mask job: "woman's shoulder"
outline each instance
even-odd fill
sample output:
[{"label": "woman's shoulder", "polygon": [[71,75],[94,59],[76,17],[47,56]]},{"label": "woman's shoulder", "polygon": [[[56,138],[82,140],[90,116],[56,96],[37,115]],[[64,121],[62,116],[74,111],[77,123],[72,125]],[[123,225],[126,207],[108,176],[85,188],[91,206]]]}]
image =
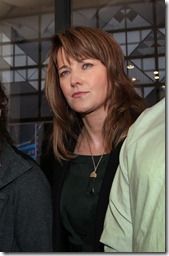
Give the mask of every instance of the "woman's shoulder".
[{"label": "woman's shoulder", "polygon": [[6,182],[10,182],[15,179],[30,182],[36,182],[37,184],[42,183],[46,183],[46,179],[45,175],[42,171],[38,163],[28,155],[18,150],[15,146],[7,144],[4,144],[2,159],[2,167],[4,174]]}]

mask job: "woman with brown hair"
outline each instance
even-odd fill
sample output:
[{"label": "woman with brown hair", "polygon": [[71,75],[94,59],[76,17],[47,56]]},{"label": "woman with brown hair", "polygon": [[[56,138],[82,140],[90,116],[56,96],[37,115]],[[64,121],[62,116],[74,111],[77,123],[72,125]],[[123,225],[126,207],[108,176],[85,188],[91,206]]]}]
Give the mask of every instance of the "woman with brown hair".
[{"label": "woman with brown hair", "polygon": [[144,108],[144,101],[136,92],[130,79],[126,74],[124,70],[124,57],[121,48],[111,35],[100,29],[85,27],[74,27],[57,34],[53,38],[53,43],[51,48],[47,70],[46,83],[46,96],[54,115],[53,120],[53,129],[51,137],[51,146],[48,154],[45,142],[42,149],[41,166],[49,179],[52,187],[54,220],[53,227],[53,241],[54,251],[63,252],[84,252],[103,251],[103,245],[99,242],[103,227],[104,219],[108,203],[110,190],[114,175],[118,164],[120,148],[127,134],[129,128],[143,110]]}]

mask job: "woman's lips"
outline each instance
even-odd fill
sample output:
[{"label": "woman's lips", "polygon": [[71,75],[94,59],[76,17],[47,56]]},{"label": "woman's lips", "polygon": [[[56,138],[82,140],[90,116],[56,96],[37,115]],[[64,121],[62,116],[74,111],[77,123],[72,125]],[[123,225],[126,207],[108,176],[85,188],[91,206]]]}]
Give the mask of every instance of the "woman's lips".
[{"label": "woman's lips", "polygon": [[80,92],[73,93],[72,96],[74,98],[78,98],[88,93],[89,92],[78,91]]}]

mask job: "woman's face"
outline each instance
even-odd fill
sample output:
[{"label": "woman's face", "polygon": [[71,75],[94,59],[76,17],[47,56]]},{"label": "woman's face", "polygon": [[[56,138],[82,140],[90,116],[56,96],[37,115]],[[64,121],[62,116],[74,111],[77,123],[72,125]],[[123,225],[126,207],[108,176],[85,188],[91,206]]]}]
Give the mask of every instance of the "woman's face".
[{"label": "woman's face", "polygon": [[57,55],[58,70],[61,89],[65,97],[67,102],[71,108],[77,112],[86,114],[95,111],[99,112],[100,111],[105,111],[104,107],[107,100],[107,93],[108,87],[107,72],[106,68],[99,60],[95,59],[88,58],[78,62],[74,58],[69,58],[70,62],[68,62],[65,56],[64,49],[60,48]]}]

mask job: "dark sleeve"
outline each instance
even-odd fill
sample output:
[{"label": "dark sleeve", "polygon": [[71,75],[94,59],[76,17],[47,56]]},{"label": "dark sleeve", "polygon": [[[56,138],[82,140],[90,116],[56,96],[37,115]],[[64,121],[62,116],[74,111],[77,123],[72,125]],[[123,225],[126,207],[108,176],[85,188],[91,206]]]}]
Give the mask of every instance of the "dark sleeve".
[{"label": "dark sleeve", "polygon": [[22,252],[53,252],[52,243],[52,210],[51,193],[49,184],[45,176],[36,164],[33,168],[27,171],[17,178],[15,182],[14,199],[15,205],[14,209],[15,221],[16,239],[19,247]]}]

